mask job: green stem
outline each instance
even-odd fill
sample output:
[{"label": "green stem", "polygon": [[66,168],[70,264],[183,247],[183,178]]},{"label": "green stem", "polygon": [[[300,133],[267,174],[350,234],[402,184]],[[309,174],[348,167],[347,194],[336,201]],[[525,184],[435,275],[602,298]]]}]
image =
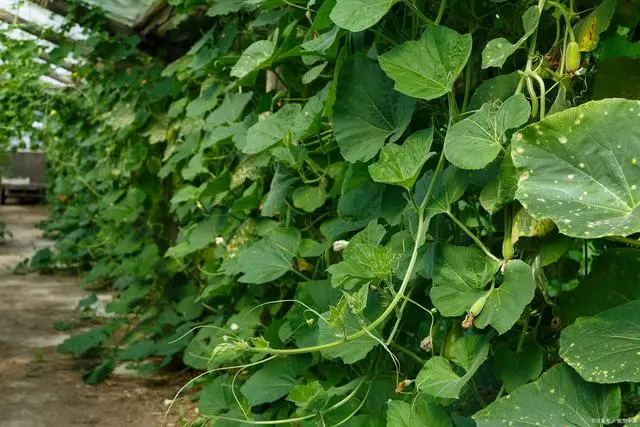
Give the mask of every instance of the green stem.
[{"label": "green stem", "polygon": [[404,0],[404,2],[421,20],[425,23],[430,24],[434,24],[434,22],[432,21],[423,14],[422,13],[410,0]]},{"label": "green stem", "polygon": [[523,329],[517,345],[516,352],[516,354],[521,352],[524,344],[524,340],[525,340],[527,334],[530,315],[530,313],[528,309],[525,312],[523,323]]},{"label": "green stem", "polygon": [[459,228],[472,239],[485,254],[489,257],[498,262],[500,262],[500,259],[493,255],[490,250],[486,247],[478,237],[474,234],[457,218],[450,211],[446,211],[446,213]]},{"label": "green stem", "polygon": [[446,0],[441,0],[440,5],[436,19],[434,20],[434,24],[438,26],[442,19],[443,18],[444,12],[446,9]]},{"label": "green stem", "polygon": [[629,245],[640,248],[640,240],[633,239],[625,237],[619,236],[609,236],[605,239],[609,240]]},{"label": "green stem", "polygon": [[546,90],[544,81],[538,74],[534,72],[532,76],[538,83],[540,90],[540,108],[539,112],[540,116],[540,120],[544,120],[546,113]]},{"label": "green stem", "polygon": [[[262,348],[248,347],[247,350],[251,352],[277,355],[294,354],[301,354],[322,351],[336,347],[365,335],[370,334],[374,329],[385,321],[393,312],[402,299],[409,283],[417,260],[418,250],[420,246],[420,237],[424,229],[424,210],[420,209],[418,213],[418,226],[416,240],[406,274],[398,291],[394,298],[381,315],[366,327],[359,331],[347,336],[343,339],[321,345],[292,349],[284,349]],[[438,177],[435,173],[432,182]]]},{"label": "green stem", "polygon": [[425,364],[425,360],[412,351],[396,343],[391,343],[391,346],[398,349],[401,352],[405,354],[410,357],[421,365],[421,366]]},{"label": "green stem", "polygon": [[472,58],[470,58],[467,66],[465,78],[465,90],[462,108],[463,113],[467,111],[468,104],[470,96],[471,77],[472,69],[471,64],[472,66]]}]

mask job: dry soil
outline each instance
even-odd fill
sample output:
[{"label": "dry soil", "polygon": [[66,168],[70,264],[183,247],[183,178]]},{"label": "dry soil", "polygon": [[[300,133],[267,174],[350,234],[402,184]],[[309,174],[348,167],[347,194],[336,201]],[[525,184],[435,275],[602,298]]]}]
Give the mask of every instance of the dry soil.
[{"label": "dry soil", "polygon": [[[36,228],[37,223],[46,218],[46,209],[41,206],[0,205],[0,219],[7,223],[13,238],[0,245],[0,427],[69,427],[85,425],[102,427],[147,426],[159,426],[166,408],[165,400],[172,397],[183,379],[170,376],[165,380],[115,377],[97,386],[87,386],[82,381],[79,364],[70,357],[57,354],[54,348],[68,336],[52,327],[55,321],[73,321],[76,303],[88,294],[78,284],[78,278],[65,276],[15,275],[11,272],[17,263],[33,254],[36,249],[51,244],[41,238],[41,231]],[[168,425],[179,425],[175,418],[171,418]]]}]

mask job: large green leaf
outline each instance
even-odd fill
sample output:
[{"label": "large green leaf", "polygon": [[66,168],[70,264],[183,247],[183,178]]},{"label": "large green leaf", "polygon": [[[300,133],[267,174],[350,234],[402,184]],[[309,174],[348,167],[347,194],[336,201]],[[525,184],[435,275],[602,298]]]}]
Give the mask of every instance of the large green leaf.
[{"label": "large green leaf", "polygon": [[424,396],[418,395],[415,400],[410,403],[398,400],[389,401],[387,413],[387,425],[395,427],[422,427],[426,426],[433,427],[452,427],[453,424],[447,412],[440,406],[435,403],[431,402]]},{"label": "large green leaf", "polygon": [[640,299],[640,287],[637,282],[640,272],[640,250],[632,248],[609,248],[596,259],[588,275],[578,286],[575,290],[568,292],[563,292],[558,299],[553,313],[559,317],[563,325],[568,326],[572,324],[576,318],[584,316],[593,316],[599,313],[631,301]]},{"label": "large green leaf", "polygon": [[251,73],[256,70],[273,56],[276,46],[271,40],[259,40],[250,45],[242,54],[242,55],[231,70],[231,76],[242,79]]},{"label": "large green leaf", "polygon": [[412,134],[401,146],[394,144],[388,144],[382,148],[378,162],[371,164],[368,169],[370,174],[374,181],[389,184],[402,186],[410,191],[426,161],[436,153],[429,152],[433,138],[433,129],[427,129]]},{"label": "large green leaf", "polygon": [[510,330],[517,321],[522,313],[526,305],[533,299],[536,287],[532,268],[527,264],[520,260],[510,260],[504,266],[504,279],[503,283],[492,291],[481,313],[475,320],[475,326],[483,328],[489,325],[493,326],[501,335]]},{"label": "large green leaf", "polygon": [[563,330],[560,339],[560,356],[585,379],[590,382],[601,383],[640,382],[640,300],[635,300],[601,313],[593,317],[579,317],[574,324]]},{"label": "large green leaf", "polygon": [[[451,205],[463,196],[468,184],[467,178],[462,170],[452,165],[442,171],[437,178],[429,200],[426,206],[425,217],[429,218],[442,213],[449,212]],[[421,204],[424,199],[433,176],[433,171],[428,171],[423,176],[416,184],[415,189],[416,200]]]},{"label": "large green leaf", "polygon": [[513,200],[517,189],[518,178],[509,149],[502,160],[500,164],[498,175],[488,184],[482,190],[480,194],[480,202],[483,208],[493,215],[502,209],[505,205]]},{"label": "large green leaf", "polygon": [[507,141],[506,134],[508,130],[518,127],[527,122],[531,111],[530,106],[524,95],[520,93],[511,96],[500,105],[489,103],[483,105],[476,113],[453,125],[446,135],[444,148],[447,159],[460,168],[467,169],[481,169],[485,167],[495,159],[501,151],[505,151],[504,146]]},{"label": "large green leaf", "polygon": [[603,426],[605,418],[615,420],[621,412],[621,395],[618,387],[589,384],[565,364],[559,364],[550,369],[536,381],[515,390],[509,395],[498,399],[485,408],[476,413],[473,417],[479,427],[493,427],[510,423],[514,425],[562,426],[564,425],[582,427]]},{"label": "large green leaf", "polygon": [[265,238],[241,252],[238,261],[238,270],[245,274],[240,277],[239,281],[245,283],[260,284],[275,280],[282,276],[292,269],[292,262],[297,252],[300,240],[300,233],[298,229],[284,228],[274,228],[268,232]]},{"label": "large green leaf", "polygon": [[485,255],[480,249],[473,247],[464,247],[449,245],[443,245],[437,251],[435,256],[432,275],[433,285],[430,292],[431,299],[435,307],[445,316],[458,316],[468,311],[475,301],[486,292],[485,287],[493,279],[499,268],[499,262]]},{"label": "large green leaf", "polygon": [[613,235],[627,235],[640,231],[640,128],[638,124],[640,109],[638,102],[620,99],[609,99],[587,103],[553,115],[514,134],[512,154],[514,164],[520,171],[520,180],[516,196],[535,219],[549,218],[554,221],[562,233],[573,237],[592,238]]},{"label": "large green leaf", "polygon": [[416,41],[408,41],[379,57],[380,64],[387,75],[395,81],[395,89],[407,95],[428,100],[437,98],[451,91],[455,82],[465,65],[470,55],[472,46],[472,38],[470,34],[461,35],[455,31],[443,26],[428,25],[420,40]]},{"label": "large green leaf", "polygon": [[206,119],[204,129],[207,130],[212,130],[216,127],[221,125],[235,122],[240,116],[242,112],[253,96],[253,92],[239,93],[231,93],[227,92],[221,105],[212,112]]},{"label": "large green leaf", "polygon": [[392,81],[386,77],[378,65],[371,61],[363,58],[345,62],[339,76],[336,101],[333,110],[333,122],[336,138],[342,154],[345,159],[351,162],[361,161],[365,162],[373,158],[388,139],[393,142],[399,139],[409,124],[415,107],[415,101],[393,90]]},{"label": "large green leaf", "polygon": [[504,342],[497,345],[494,351],[493,362],[493,370],[496,377],[503,382],[506,390],[510,392],[536,378],[540,375],[543,369],[543,351],[539,344],[532,338],[525,340],[520,351],[514,351]]},{"label": "large green leaf", "polygon": [[477,336],[466,336],[457,340],[452,347],[451,356],[454,363],[464,370],[464,375],[460,376],[454,372],[448,360],[440,356],[434,356],[427,361],[415,380],[417,389],[423,393],[439,398],[448,398],[455,399],[459,397],[463,388],[488,357],[489,349],[489,344],[485,337]]},{"label": "large green leaf", "polygon": [[211,416],[219,415],[221,413],[232,407],[235,403],[231,389],[232,378],[228,375],[222,375],[215,378],[214,381],[206,385],[202,390],[199,395],[200,396],[198,409],[200,414]]},{"label": "large green leaf", "polygon": [[537,29],[540,17],[540,11],[537,6],[532,6],[523,14],[522,19],[524,31],[524,35],[514,44],[503,38],[494,39],[489,41],[482,52],[482,68],[495,67],[502,67],[508,57],[517,51],[523,44]]},{"label": "large green leaf", "polygon": [[247,400],[250,406],[273,402],[287,395],[298,382],[298,377],[309,368],[312,360],[308,357],[294,357],[273,360],[267,363],[250,377],[240,389]]},{"label": "large green leaf", "polygon": [[389,10],[398,0],[338,0],[330,15],[332,21],[339,26],[353,32],[357,32],[362,31],[376,24]]},{"label": "large green leaf", "polygon": [[280,142],[285,138],[292,134],[292,128],[295,122],[296,117],[300,114],[301,110],[300,104],[287,104],[275,113],[270,115],[249,128],[247,135],[247,144],[243,147],[242,151],[247,154],[255,154],[263,151]]}]

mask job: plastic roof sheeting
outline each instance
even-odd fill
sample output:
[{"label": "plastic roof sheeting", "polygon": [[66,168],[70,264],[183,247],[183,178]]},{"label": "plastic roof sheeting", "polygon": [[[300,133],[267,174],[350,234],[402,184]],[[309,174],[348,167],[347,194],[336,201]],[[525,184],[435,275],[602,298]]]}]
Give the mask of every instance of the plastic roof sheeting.
[{"label": "plastic roof sheeting", "polygon": [[[64,22],[64,18],[40,6],[29,2],[18,0],[0,0],[0,9],[16,15],[21,18],[42,28],[55,30],[59,30]],[[81,27],[76,25],[65,35],[74,40],[87,39]]]},{"label": "plastic roof sheeting", "polygon": [[115,21],[130,27],[134,25],[155,2],[155,0],[81,0],[85,3],[102,8],[106,13],[107,16]]}]

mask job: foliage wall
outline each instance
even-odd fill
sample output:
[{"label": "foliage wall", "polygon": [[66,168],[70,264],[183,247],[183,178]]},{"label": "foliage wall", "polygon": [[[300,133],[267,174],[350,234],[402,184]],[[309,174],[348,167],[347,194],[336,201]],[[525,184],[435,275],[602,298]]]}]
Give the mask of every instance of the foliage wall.
[{"label": "foliage wall", "polygon": [[[60,59],[72,51],[89,59],[75,71],[76,86],[50,98],[60,103],[47,125],[52,214],[45,228],[58,241],[55,250],[40,251],[31,262],[36,269],[75,268],[85,271],[84,284],[113,290],[118,296],[107,308],[113,319],[61,344],[59,351],[98,360],[85,379],[92,384],[105,378],[118,363],[131,362],[144,373],[187,366],[198,376],[185,388],[198,393],[200,422],[216,425],[258,424],[273,420],[290,425],[489,426],[502,425],[605,425],[639,413],[640,360],[638,353],[640,246],[640,156],[639,49],[635,37],[640,5],[633,1],[486,1],[242,0],[170,0],[176,8],[175,29],[188,15],[207,11],[201,37],[186,54],[170,64],[137,51],[138,38],[117,39],[95,30],[86,41],[61,45],[52,55]],[[89,15],[84,26],[100,23],[100,15]]]}]

